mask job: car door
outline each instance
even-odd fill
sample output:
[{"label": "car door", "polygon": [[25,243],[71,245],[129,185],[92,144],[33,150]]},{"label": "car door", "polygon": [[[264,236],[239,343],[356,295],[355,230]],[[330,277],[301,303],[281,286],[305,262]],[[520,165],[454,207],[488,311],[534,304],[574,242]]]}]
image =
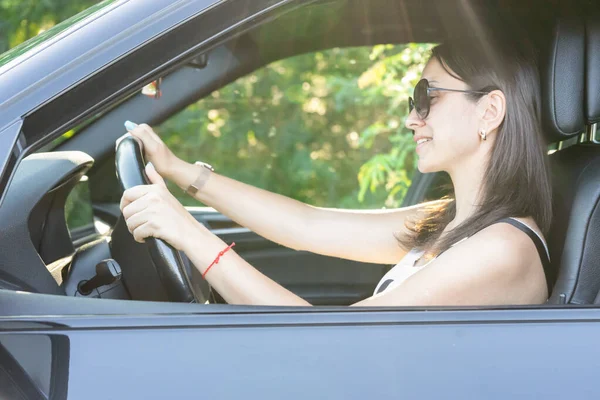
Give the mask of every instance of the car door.
[{"label": "car door", "polygon": [[247,307],[100,300],[20,293],[0,290],[0,303],[12,305],[0,311],[0,357],[4,348],[11,356],[9,376],[11,383],[29,387],[29,394],[40,386],[42,393],[54,393],[53,399],[148,399],[205,397],[214,398],[306,399],[391,398],[399,397],[426,399],[451,398],[495,399],[520,398],[598,398],[600,390],[594,379],[600,364],[600,351],[596,344],[600,329],[600,312],[594,308],[530,309],[403,309]]},{"label": "car door", "polygon": [[[284,398],[496,398],[569,397],[594,399],[600,395],[595,379],[599,364],[598,341],[600,314],[593,306],[470,308],[323,308],[249,307],[100,300],[0,290],[0,352],[11,363],[2,363],[0,393],[24,397],[79,398],[188,398],[192,397],[277,399]],[[46,130],[25,129],[27,136],[19,144],[32,142],[60,127],[61,120],[48,119]],[[68,100],[58,95],[48,106],[64,110],[64,118],[77,118],[84,107],[70,99],[72,108],[58,107]],[[204,25],[224,18],[218,5],[202,16]],[[47,104],[32,112],[28,128],[48,114]],[[402,7],[418,4],[440,4],[419,1],[415,2],[394,2]],[[427,17],[411,23],[431,21],[432,12],[415,13]],[[93,108],[102,99],[92,96]],[[444,1],[457,7],[465,2]],[[107,79],[108,90],[117,90]],[[380,17],[390,14],[384,7]],[[239,2],[219,2],[238,6]],[[259,4],[255,0],[244,5]]]}]

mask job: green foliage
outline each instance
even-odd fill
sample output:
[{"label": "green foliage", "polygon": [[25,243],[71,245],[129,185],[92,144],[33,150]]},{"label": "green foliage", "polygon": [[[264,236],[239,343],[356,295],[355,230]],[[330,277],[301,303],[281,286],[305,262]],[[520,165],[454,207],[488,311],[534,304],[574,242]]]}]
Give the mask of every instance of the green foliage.
[{"label": "green foliage", "polygon": [[69,229],[71,230],[89,225],[93,222],[93,209],[92,211],[89,189],[86,176],[84,179],[77,184],[68,195],[65,205],[65,218]]},{"label": "green foliage", "polygon": [[[404,126],[407,110],[407,98],[424,65],[430,45],[407,44],[351,48],[339,48],[306,54],[275,62],[232,83],[191,105],[156,129],[168,145],[179,156],[189,161],[200,159],[215,165],[219,172],[232,178],[318,206],[357,208],[397,207],[401,204],[415,169],[414,144],[411,134]],[[184,204],[193,205],[192,200],[174,190]]]},{"label": "green foliage", "polygon": [[46,31],[61,22],[100,2],[97,0],[0,0],[0,53],[3,53],[9,49],[29,39]]}]

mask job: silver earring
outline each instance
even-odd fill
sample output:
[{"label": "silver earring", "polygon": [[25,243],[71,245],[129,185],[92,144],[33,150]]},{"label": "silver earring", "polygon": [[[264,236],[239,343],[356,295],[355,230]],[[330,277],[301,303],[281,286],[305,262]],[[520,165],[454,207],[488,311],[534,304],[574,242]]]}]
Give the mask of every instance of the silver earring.
[{"label": "silver earring", "polygon": [[486,132],[485,130],[481,130],[480,135],[483,141],[487,140],[486,139]]}]

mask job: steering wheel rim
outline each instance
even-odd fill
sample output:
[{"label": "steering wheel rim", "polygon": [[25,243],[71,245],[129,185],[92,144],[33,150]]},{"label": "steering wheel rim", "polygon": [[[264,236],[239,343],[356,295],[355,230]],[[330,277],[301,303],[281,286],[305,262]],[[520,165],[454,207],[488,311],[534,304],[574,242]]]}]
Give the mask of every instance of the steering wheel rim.
[{"label": "steering wheel rim", "polygon": [[[148,249],[150,257],[155,265],[161,282],[167,294],[169,301],[190,303],[195,302],[204,302],[204,299],[193,290],[193,286],[180,252],[163,240],[154,238],[146,238],[145,243]],[[123,191],[135,186],[151,184],[145,172],[145,163],[143,155],[142,144],[138,139],[128,133],[117,141],[115,158],[117,178]]]}]

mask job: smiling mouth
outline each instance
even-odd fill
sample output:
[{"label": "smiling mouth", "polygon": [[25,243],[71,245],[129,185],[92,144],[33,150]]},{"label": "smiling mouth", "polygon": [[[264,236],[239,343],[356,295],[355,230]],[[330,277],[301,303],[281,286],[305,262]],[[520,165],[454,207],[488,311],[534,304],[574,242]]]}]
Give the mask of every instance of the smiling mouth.
[{"label": "smiling mouth", "polygon": [[432,139],[422,139],[424,140],[419,140],[417,143],[416,149],[418,149],[424,146],[428,143],[432,141]]}]

